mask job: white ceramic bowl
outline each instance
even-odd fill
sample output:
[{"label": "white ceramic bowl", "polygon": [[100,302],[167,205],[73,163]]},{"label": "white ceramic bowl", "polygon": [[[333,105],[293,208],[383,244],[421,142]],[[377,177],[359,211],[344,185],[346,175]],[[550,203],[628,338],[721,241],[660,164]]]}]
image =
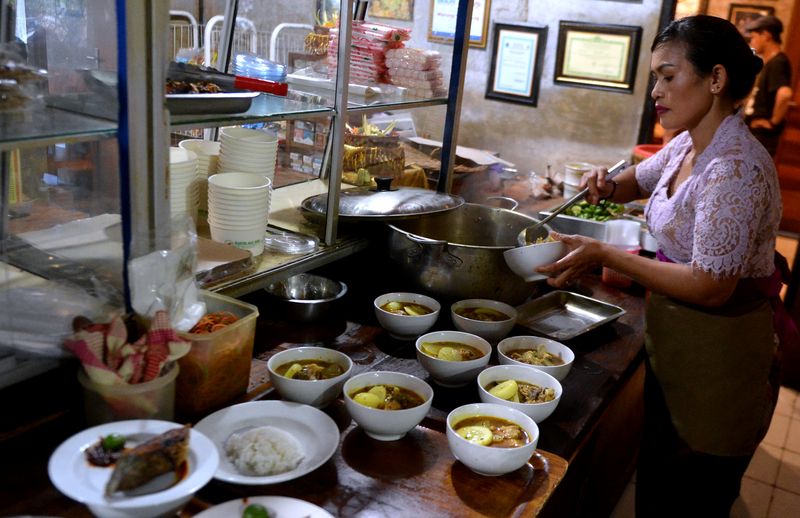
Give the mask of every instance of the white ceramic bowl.
[{"label": "white ceramic bowl", "polygon": [[[491,403],[509,407],[522,412],[538,423],[549,417],[558,405],[562,392],[561,384],[555,378],[550,375],[527,366],[513,365],[498,365],[487,368],[480,372],[477,379],[480,398],[484,403]],[[555,389],[555,399],[542,403],[519,403],[502,399],[491,394],[484,387],[493,382],[501,382],[511,379],[535,384],[543,387]]]},{"label": "white ceramic bowl", "polygon": [[564,257],[567,253],[567,248],[561,241],[552,241],[543,243],[513,248],[505,251],[503,254],[506,263],[513,272],[528,282],[546,279],[546,276],[535,271],[537,267],[546,265],[554,262]]},{"label": "white ceramic bowl", "polygon": [[[344,399],[346,407],[354,421],[363,429],[366,434],[375,439],[385,441],[397,440],[401,438],[418,424],[428,413],[432,404],[433,390],[426,382],[414,376],[401,373],[385,371],[375,371],[358,374],[349,379],[344,385]],[[384,410],[372,408],[357,403],[352,399],[351,395],[361,389],[376,385],[395,385],[413,391],[424,399],[424,403],[416,407],[400,410]]]},{"label": "white ceramic bowl", "polygon": [[[479,474],[490,476],[497,476],[512,472],[525,465],[533,455],[538,444],[539,432],[537,424],[525,414],[509,407],[494,404],[474,403],[459,407],[451,411],[447,418],[447,428],[446,433],[451,453],[471,470]],[[497,417],[511,422],[520,426],[529,436],[531,442],[516,448],[495,448],[473,443],[458,435],[454,428],[463,419],[477,416],[484,416]]]},{"label": "white ceramic bowl", "polygon": [[[306,346],[308,347],[298,347],[282,351],[272,356],[268,361],[267,366],[272,384],[284,399],[317,407],[323,407],[337,398],[340,394],[345,383],[351,375],[353,366],[352,360],[346,355],[338,351],[321,347]],[[289,378],[276,373],[276,369],[282,365],[300,360],[311,360],[313,359],[338,364],[344,370],[343,374],[333,378],[324,380],[304,380]]]},{"label": "white ceramic bowl", "polygon": [[[491,354],[492,348],[488,341],[476,335],[459,331],[436,331],[420,336],[416,341],[416,354],[419,362],[437,384],[447,387],[456,387],[463,386],[474,380],[480,371],[488,364]],[[430,356],[422,351],[421,345],[426,342],[457,342],[472,346],[484,353],[480,358],[464,361],[448,361]]]},{"label": "white ceramic bowl", "polygon": [[[517,310],[513,307],[503,302],[487,299],[466,299],[457,302],[451,305],[451,316],[454,326],[459,330],[477,335],[485,339],[490,342],[495,342],[504,338],[513,328],[516,322],[517,314]],[[466,308],[490,308],[505,314],[509,318],[499,321],[493,321],[472,319],[458,314],[457,311]]]},{"label": "white ceramic bowl", "polygon": [[[376,317],[380,325],[393,337],[400,340],[413,340],[430,329],[435,323],[438,318],[441,308],[440,303],[433,298],[420,294],[401,292],[393,292],[378,296],[373,303]],[[391,301],[409,303],[420,304],[432,309],[432,313],[416,316],[395,314],[380,308]]]},{"label": "white ceramic bowl", "polygon": [[[497,345],[498,357],[498,362],[502,365],[517,365],[535,368],[552,376],[559,381],[563,380],[567,375],[571,369],[575,358],[574,352],[568,347],[561,343],[550,339],[534,336],[517,336],[504,339]],[[559,355],[564,360],[564,364],[554,366],[534,365],[518,361],[511,358],[507,355],[510,351],[524,349],[532,349],[539,345],[544,345],[546,350],[552,354]]]}]

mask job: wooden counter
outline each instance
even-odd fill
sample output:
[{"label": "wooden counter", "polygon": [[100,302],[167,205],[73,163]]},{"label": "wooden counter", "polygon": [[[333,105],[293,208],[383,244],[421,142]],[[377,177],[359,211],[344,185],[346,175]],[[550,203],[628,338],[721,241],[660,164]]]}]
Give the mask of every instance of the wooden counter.
[{"label": "wooden counter", "polygon": [[[443,418],[454,407],[479,400],[475,386],[446,390],[431,383],[436,392],[430,416],[404,440],[389,444],[372,441],[350,422],[339,401],[327,409],[342,430],[342,441],[333,458],[313,472],[297,480],[273,486],[236,486],[213,481],[200,491],[182,515],[188,517],[213,504],[246,495],[279,494],[311,500],[337,516],[387,515],[388,510],[407,509],[408,515],[467,516],[573,516],[608,515],[630,478],[636,454],[641,421],[643,293],[606,288],[596,276],[588,276],[570,290],[621,306],[628,312],[619,320],[566,342],[577,353],[573,369],[563,382],[564,394],[556,411],[541,425],[540,449],[527,468],[501,478],[478,477],[451,457],[443,433]],[[355,373],[375,369],[403,371],[428,379],[415,358],[413,343],[394,341],[376,322],[371,303],[376,294],[402,289],[391,275],[372,276],[376,269],[367,267],[376,257],[358,254],[324,268],[320,273],[345,281],[350,289],[340,316],[311,326],[287,322],[256,294],[245,299],[261,307],[248,395],[241,400],[277,398],[268,381],[265,361],[277,351],[299,345],[322,345],[343,351],[354,359]],[[89,516],[87,508],[60,494],[48,481],[46,466],[50,454],[61,441],[84,427],[77,398],[72,400],[73,405],[36,428],[1,443],[0,491],[0,515],[32,514],[74,517]],[[37,379],[36,384],[15,386],[15,394],[5,393],[24,409],[37,401],[33,393],[67,392],[59,385],[47,386],[47,380]],[[445,310],[434,328],[450,328],[449,315]],[[511,334],[530,334],[525,328],[516,327]],[[444,309],[450,301],[441,300]]]},{"label": "wooden counter", "polygon": [[[603,285],[597,276],[587,276],[568,290],[618,305],[627,312],[616,321],[565,342],[577,355],[570,374],[562,381],[563,395],[556,411],[540,425],[541,436],[538,448],[566,460],[570,464],[566,475],[541,512],[547,516],[609,515],[624,490],[634,470],[640,435],[643,409],[643,290],[636,287],[624,291]],[[354,361],[354,374],[368,370],[388,370],[409,373],[426,380],[434,387],[435,395],[430,417],[443,420],[450,410],[463,404],[480,401],[475,385],[452,389],[437,386],[417,362],[413,342],[400,342],[389,337],[375,319],[371,303],[375,296],[391,291],[405,291],[390,279],[369,276],[357,277],[335,268],[321,273],[347,282],[350,292],[346,306],[346,318],[308,328],[269,319],[274,310],[257,296],[248,300],[262,307],[256,341],[257,345],[251,378],[251,396],[272,397],[266,371],[266,360],[277,351],[298,345],[323,345],[346,352]],[[450,329],[449,301],[440,299],[443,312],[433,329]],[[517,325],[511,335],[536,334]]]}]

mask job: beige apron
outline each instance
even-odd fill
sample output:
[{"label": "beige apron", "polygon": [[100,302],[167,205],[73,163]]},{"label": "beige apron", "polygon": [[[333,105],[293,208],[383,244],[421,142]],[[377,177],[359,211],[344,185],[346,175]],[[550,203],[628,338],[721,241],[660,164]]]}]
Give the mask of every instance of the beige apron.
[{"label": "beige apron", "polygon": [[695,451],[721,456],[751,455],[767,431],[773,410],[773,395],[768,379],[777,344],[773,323],[773,313],[769,302],[763,299],[744,307],[727,308],[719,311],[710,311],[686,305],[652,292],[647,303],[645,345],[652,368],[662,388],[673,423],[680,437]]}]

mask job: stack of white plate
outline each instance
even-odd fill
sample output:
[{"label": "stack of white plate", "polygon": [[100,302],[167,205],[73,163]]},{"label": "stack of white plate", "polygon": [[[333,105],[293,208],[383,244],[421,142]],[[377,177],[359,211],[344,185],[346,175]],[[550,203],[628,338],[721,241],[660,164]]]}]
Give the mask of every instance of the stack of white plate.
[{"label": "stack of white plate", "polygon": [[237,127],[227,127],[220,130],[219,172],[228,172],[233,171],[257,174],[267,177],[271,180],[274,178],[277,154],[278,140],[276,136],[262,131]]},{"label": "stack of white plate", "polygon": [[207,216],[208,207],[207,205],[208,177],[216,173],[218,169],[218,164],[220,149],[220,143],[201,139],[189,139],[179,142],[179,148],[194,152],[197,156],[197,169],[198,191],[199,195],[198,200],[198,209],[201,216]]},{"label": "stack of white plate", "polygon": [[170,209],[172,217],[183,214],[189,215],[192,219],[196,218],[198,202],[197,161],[197,156],[194,152],[176,147],[170,147],[169,179],[170,199]]},{"label": "stack of white plate", "polygon": [[265,176],[240,172],[229,172],[209,177],[208,204],[209,209],[208,222],[213,240],[251,251],[253,256],[260,255],[263,251],[271,197],[271,180]]}]

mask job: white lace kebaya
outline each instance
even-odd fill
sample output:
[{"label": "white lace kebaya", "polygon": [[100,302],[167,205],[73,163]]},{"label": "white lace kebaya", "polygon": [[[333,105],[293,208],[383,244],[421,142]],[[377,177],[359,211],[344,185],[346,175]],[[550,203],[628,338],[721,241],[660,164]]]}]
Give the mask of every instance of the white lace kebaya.
[{"label": "white lace kebaya", "polygon": [[780,191],[776,170],[772,158],[747,128],[740,114],[736,113],[726,118],[717,130],[709,146],[697,157],[690,175],[670,197],[667,192],[671,180],[679,171],[683,160],[692,147],[689,132],[681,133],[659,152],[636,165],[636,178],[641,190],[651,194],[645,210],[648,228],[656,239],[663,254],[674,262],[686,264],[720,277],[739,274],[743,278],[768,276],[773,272],[775,242],[782,211]]}]

